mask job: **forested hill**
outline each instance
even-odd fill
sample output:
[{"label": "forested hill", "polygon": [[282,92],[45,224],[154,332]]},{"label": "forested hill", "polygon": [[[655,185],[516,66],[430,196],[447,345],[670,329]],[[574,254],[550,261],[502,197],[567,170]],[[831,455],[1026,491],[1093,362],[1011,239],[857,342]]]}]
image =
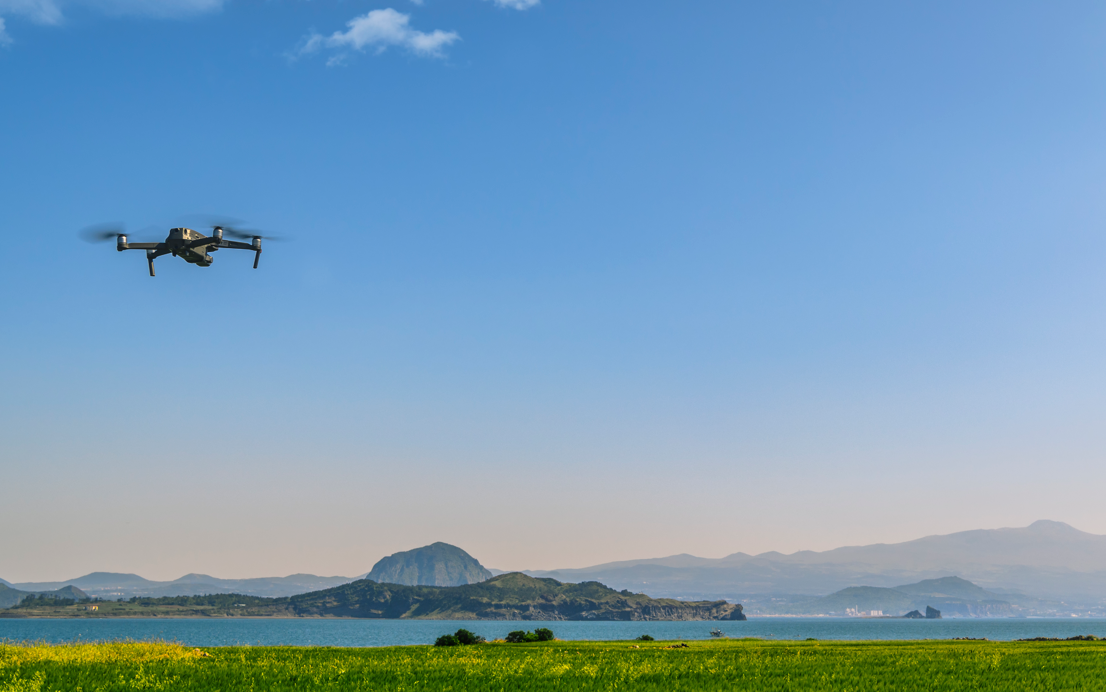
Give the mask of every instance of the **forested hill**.
[{"label": "forested hill", "polygon": [[528,620],[695,620],[744,619],[741,607],[724,601],[704,602],[685,602],[669,599],[653,599],[645,595],[611,589],[597,582],[565,584],[552,579],[538,579],[519,573],[507,573],[480,583],[453,587],[403,586],[377,583],[367,579],[323,591],[292,597],[288,601],[297,614],[389,618]]},{"label": "forested hill", "polygon": [[136,598],[126,602],[102,602],[94,614],[72,607],[19,608],[0,612],[1,617],[67,616],[98,617],[216,616],[331,617],[414,619],[561,620],[745,620],[741,605],[718,601],[685,602],[669,599],[654,599],[642,594],[614,590],[596,582],[565,584],[552,579],[538,579],[519,573],[508,573],[480,583],[453,587],[411,586],[379,583],[366,579],[324,590],[290,597],[273,599],[229,594],[157,598]]}]

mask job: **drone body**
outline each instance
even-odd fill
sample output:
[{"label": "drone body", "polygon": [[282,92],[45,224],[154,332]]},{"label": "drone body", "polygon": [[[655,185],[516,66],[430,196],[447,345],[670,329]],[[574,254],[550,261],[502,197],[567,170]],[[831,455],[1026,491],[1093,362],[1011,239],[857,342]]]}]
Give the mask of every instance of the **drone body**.
[{"label": "drone body", "polygon": [[[253,232],[241,231],[213,225],[210,237],[187,227],[172,228],[164,241],[129,243],[127,234],[121,230],[96,230],[85,234],[91,240],[107,240],[114,236],[117,242],[116,251],[133,250],[146,250],[150,276],[155,276],[154,261],[158,256],[169,255],[180,257],[189,263],[204,267],[210,266],[214,259],[210,254],[222,248],[253,250],[255,254],[253,266],[257,269],[261,251],[261,240],[265,237]],[[251,240],[249,243],[223,239],[224,233],[231,236]]]}]

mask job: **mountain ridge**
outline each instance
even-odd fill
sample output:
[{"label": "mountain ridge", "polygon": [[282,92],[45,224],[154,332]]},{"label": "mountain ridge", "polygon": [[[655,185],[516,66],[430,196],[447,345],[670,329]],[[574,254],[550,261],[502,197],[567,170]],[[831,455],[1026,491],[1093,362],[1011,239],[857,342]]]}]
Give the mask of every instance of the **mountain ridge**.
[{"label": "mountain ridge", "polygon": [[180,596],[228,593],[273,597],[289,596],[351,582],[356,579],[351,577],[321,577],[303,573],[280,577],[265,577],[238,579],[223,579],[195,573],[190,573],[174,580],[161,582],[146,579],[138,575],[127,573],[94,572],[67,581],[8,583],[13,588],[25,591],[46,591],[72,586],[79,588],[90,596],[109,600],[136,597]]},{"label": "mountain ridge", "polygon": [[890,587],[853,586],[822,597],[795,602],[779,608],[781,614],[824,615],[848,615],[851,608],[854,615],[875,610],[883,612],[885,616],[900,616],[912,610],[926,611],[927,606],[941,611],[945,617],[1008,617],[1022,612],[1018,607],[998,594],[990,592],[967,580],[953,576]]},{"label": "mountain ridge", "polygon": [[56,590],[40,591],[26,591],[13,588],[8,583],[2,583],[0,587],[0,609],[7,609],[19,604],[31,596],[45,596],[57,599],[67,599],[76,601],[87,600],[89,596],[76,587],[70,586],[62,587]]},{"label": "mountain ridge", "polygon": [[[648,592],[657,597],[701,599],[727,599],[752,604],[769,595],[820,596],[861,584],[887,589],[910,582],[957,575],[1000,595],[1032,594],[1033,598],[1106,608],[1106,536],[1084,532],[1059,521],[1040,520],[1021,528],[980,529],[924,537],[903,542],[841,547],[825,551],[802,550],[789,554],[771,551],[753,555],[738,551],[720,558],[702,558],[684,553],[665,557],[608,562],[583,568],[552,570],[522,570],[526,574],[569,582],[598,581],[622,589]],[[93,597],[112,599],[139,596],[165,596],[231,593],[271,597],[283,597],[355,582],[356,577],[320,577],[308,574],[242,579],[221,579],[193,572],[170,582],[155,582],[134,574],[94,572],[74,580],[55,582],[2,583],[22,591],[47,591],[73,584]],[[510,571],[488,570],[459,548],[487,577]]]},{"label": "mountain ridge", "polygon": [[860,583],[889,588],[908,581],[938,578],[955,574],[992,589],[1028,593],[1057,600],[1072,600],[1092,604],[1106,603],[1106,536],[1083,532],[1061,522],[1041,520],[1022,528],[982,529],[928,536],[903,542],[841,547],[825,551],[804,550],[789,554],[771,551],[755,555],[739,552],[720,558],[698,558],[686,555],[613,562],[581,568],[550,570],[526,570],[528,574],[568,581],[598,580],[618,588],[647,589],[656,596],[745,600],[754,595],[773,594],[822,595]]}]

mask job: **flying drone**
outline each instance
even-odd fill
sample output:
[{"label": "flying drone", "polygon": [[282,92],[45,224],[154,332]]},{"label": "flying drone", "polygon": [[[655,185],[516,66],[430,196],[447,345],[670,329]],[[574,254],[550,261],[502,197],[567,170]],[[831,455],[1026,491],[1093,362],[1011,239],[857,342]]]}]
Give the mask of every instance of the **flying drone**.
[{"label": "flying drone", "polygon": [[[255,253],[253,268],[257,268],[262,250],[261,243],[263,239],[274,240],[255,231],[242,230],[222,225],[211,225],[211,235],[205,235],[193,229],[182,227],[171,229],[163,242],[129,242],[127,233],[120,227],[93,227],[83,230],[82,236],[91,242],[105,241],[115,238],[117,251],[132,250],[145,250],[151,277],[155,276],[154,261],[158,256],[169,255],[182,258],[189,263],[204,267],[210,266],[215,259],[209,254],[224,248],[250,250]],[[251,241],[245,242],[224,239],[224,236]]]}]

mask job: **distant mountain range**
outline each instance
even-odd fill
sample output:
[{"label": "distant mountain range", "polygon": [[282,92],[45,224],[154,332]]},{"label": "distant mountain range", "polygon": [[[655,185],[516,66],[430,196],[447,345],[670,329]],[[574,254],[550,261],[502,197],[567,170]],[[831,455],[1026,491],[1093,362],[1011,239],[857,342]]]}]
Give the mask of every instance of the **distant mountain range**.
[{"label": "distant mountain range", "polygon": [[864,586],[850,587],[826,596],[795,601],[775,608],[779,613],[810,615],[852,615],[881,611],[886,615],[899,616],[913,610],[925,612],[928,606],[941,611],[945,617],[1008,617],[1022,612],[1022,608],[1001,595],[990,592],[966,580],[956,577],[947,577],[898,586],[893,588]]},{"label": "distant mountain range", "polygon": [[[1106,536],[1085,533],[1061,522],[1039,521],[1027,527],[969,531],[892,544],[846,547],[821,552],[801,551],[789,555],[773,552],[751,555],[739,552],[717,560],[685,555],[607,563],[579,569],[527,571],[529,575],[570,583],[596,581],[616,589],[682,600],[726,600],[743,603],[749,614],[791,613],[819,598],[853,587],[901,590],[907,585],[956,575],[990,594],[974,601],[1000,600],[1028,613],[1106,612]],[[194,573],[169,582],[150,581],[137,575],[97,572],[70,581],[11,584],[0,579],[0,585],[27,592],[45,592],[73,585],[90,596],[108,599],[236,593],[264,597],[284,597],[332,588],[355,581],[356,577],[324,577],[302,574],[276,578],[224,579]],[[380,583],[443,586],[477,582],[502,572],[486,569],[468,553],[451,545],[439,543],[382,558],[367,576]],[[893,594],[870,593],[871,599],[893,598]]]},{"label": "distant mountain range", "polygon": [[249,595],[272,597],[289,596],[328,588],[355,581],[355,577],[322,577],[306,574],[297,574],[285,577],[238,579],[223,579],[201,574],[189,574],[172,581],[161,582],[148,580],[135,574],[95,572],[79,578],[62,582],[34,582],[10,584],[13,588],[23,591],[51,591],[67,586],[74,586],[90,596],[111,600],[130,598],[136,596],[150,597],[237,593]]},{"label": "distant mountain range", "polygon": [[188,574],[176,580],[160,582],[127,573],[96,572],[68,581],[11,583],[0,578],[0,585],[26,592],[52,591],[69,586],[77,587],[89,596],[109,600],[148,597],[186,596],[234,593],[253,596],[277,598],[317,591],[349,583],[366,577],[382,583],[434,586],[455,586],[478,582],[491,578],[492,574],[464,550],[445,543],[435,543],[415,550],[397,553],[379,560],[368,574],[357,577],[324,577],[308,574],[295,574],[290,576],[241,579],[224,579],[202,574]]},{"label": "distant mountain range", "polygon": [[85,593],[73,586],[66,586],[56,590],[44,591],[28,591],[12,588],[6,581],[0,584],[0,609],[5,609],[17,605],[31,595],[45,596],[57,599],[85,600],[89,597]]},{"label": "distant mountain range", "polygon": [[529,571],[525,573],[567,582],[599,581],[614,588],[646,592],[655,597],[708,599],[721,598],[745,603],[748,612],[772,612],[770,595],[786,595],[783,601],[789,604],[861,584],[889,588],[905,583],[954,575],[967,579],[1008,600],[1023,594],[1086,607],[1106,605],[1106,536],[1085,533],[1061,522],[1037,521],[1028,527],[969,531],[899,543],[840,548],[822,552],[802,551],[788,555],[772,552],[755,555],[736,553],[716,560],[686,555],[608,563],[580,569]]}]

